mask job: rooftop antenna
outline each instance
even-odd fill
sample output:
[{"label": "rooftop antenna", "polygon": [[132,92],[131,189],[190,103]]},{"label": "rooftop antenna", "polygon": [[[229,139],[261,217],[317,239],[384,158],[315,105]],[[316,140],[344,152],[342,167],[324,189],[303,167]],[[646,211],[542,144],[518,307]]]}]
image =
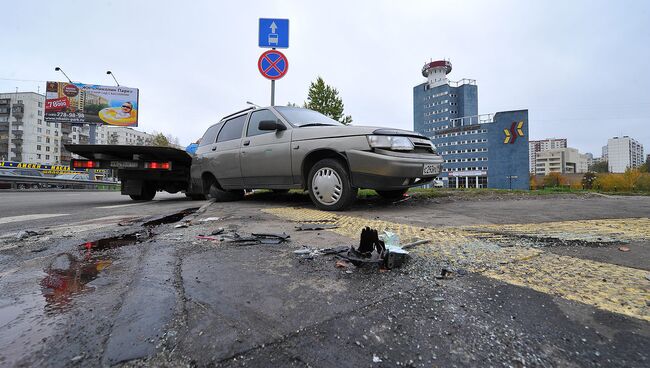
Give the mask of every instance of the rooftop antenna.
[{"label": "rooftop antenna", "polygon": [[61,68],[57,66],[56,68],[55,66],[55,71],[60,71],[66,78],[69,82],[69,83],[73,83],[67,75]]},{"label": "rooftop antenna", "polygon": [[106,74],[111,75],[115,81],[115,82],[119,88],[119,85],[120,87],[119,83],[112,72],[110,70],[106,72]]}]

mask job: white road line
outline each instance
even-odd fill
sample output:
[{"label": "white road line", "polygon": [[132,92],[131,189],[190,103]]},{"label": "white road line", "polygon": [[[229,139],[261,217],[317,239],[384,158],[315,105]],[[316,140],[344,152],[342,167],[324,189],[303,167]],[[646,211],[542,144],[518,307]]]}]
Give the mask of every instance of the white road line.
[{"label": "white road line", "polygon": [[7,217],[0,218],[0,224],[4,224],[14,222],[16,222],[34,220],[47,218],[65,216],[70,215],[68,214],[30,214],[32,215],[27,215]]},{"label": "white road line", "polygon": [[107,209],[125,207],[139,205],[145,204],[148,202],[142,202],[140,203],[130,203],[118,205],[114,205],[106,206],[95,207],[95,208],[100,209]]}]

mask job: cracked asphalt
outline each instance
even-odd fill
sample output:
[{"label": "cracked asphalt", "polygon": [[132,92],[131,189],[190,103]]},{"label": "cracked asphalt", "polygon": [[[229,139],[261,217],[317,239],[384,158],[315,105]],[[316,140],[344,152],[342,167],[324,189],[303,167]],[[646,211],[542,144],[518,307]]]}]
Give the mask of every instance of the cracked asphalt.
[{"label": "cracked asphalt", "polygon": [[[315,210],[305,195],[257,193],[240,202],[213,203],[170,197],[155,203],[131,206],[119,196],[92,197],[92,205],[103,210],[88,211],[89,204],[79,197],[73,211],[60,206],[61,216],[21,221],[14,216],[33,216],[29,210],[0,217],[0,366],[116,366],[391,367],[397,366],[430,367],[572,367],[593,366],[648,367],[650,339],[650,197],[633,197],[501,195],[469,196],[462,194],[430,199],[416,196],[396,204],[373,197],[359,200],[349,212],[329,213]],[[425,238],[431,242],[412,249],[406,265],[392,270],[348,265],[337,267],[334,255],[297,255],[293,251],[355,244],[364,225],[397,233],[403,242]],[[237,245],[211,233],[222,227],[225,234],[236,232],[243,236],[261,232],[288,233],[291,241],[279,244]],[[337,227],[328,230],[296,231],[296,225],[324,221]],[[25,228],[35,231],[18,240],[16,234]],[[190,208],[180,216],[154,221]],[[442,278],[442,268],[451,272]]]}]

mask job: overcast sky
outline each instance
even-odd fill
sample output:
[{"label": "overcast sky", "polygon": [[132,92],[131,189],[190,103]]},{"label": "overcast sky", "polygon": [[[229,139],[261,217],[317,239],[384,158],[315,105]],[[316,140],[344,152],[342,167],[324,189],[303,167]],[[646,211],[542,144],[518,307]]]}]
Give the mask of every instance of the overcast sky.
[{"label": "overcast sky", "polygon": [[611,136],[630,135],[643,143],[647,154],[650,150],[650,2],[646,1],[281,1],[36,1],[22,0],[4,6],[0,29],[3,48],[0,54],[0,92],[44,90],[45,84],[31,81],[65,80],[53,67],[61,66],[74,81],[95,84],[114,84],[106,70],[112,70],[122,85],[140,88],[140,130],[169,132],[186,144],[199,138],[207,127],[224,115],[245,107],[245,100],[267,105],[270,101],[270,84],[257,70],[257,59],[264,50],[257,47],[258,17],[290,19],[290,48],[284,51],[290,62],[288,74],[277,83],[276,104],[305,101],[309,83],[319,75],[340,91],[347,111],[357,125],[370,124],[413,129],[412,87],[424,81],[419,71],[426,60],[448,58],[454,66],[449,79],[473,78],[478,82],[480,113],[529,108],[530,138],[567,137],[571,146],[600,157],[600,149]]}]

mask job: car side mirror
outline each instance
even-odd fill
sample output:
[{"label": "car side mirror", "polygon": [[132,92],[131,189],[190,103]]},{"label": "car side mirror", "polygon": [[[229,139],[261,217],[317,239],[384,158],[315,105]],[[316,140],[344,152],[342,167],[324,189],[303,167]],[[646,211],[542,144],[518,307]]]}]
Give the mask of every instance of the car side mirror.
[{"label": "car side mirror", "polygon": [[266,131],[277,131],[286,130],[286,128],[280,121],[276,120],[264,120],[259,122],[259,130]]}]

